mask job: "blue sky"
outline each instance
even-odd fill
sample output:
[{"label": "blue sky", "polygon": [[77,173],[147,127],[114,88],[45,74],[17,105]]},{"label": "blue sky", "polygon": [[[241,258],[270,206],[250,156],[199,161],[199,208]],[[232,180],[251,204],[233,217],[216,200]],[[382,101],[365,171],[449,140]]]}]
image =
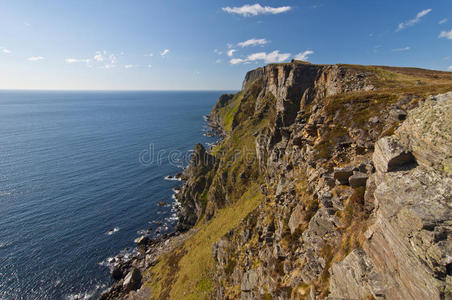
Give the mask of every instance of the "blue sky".
[{"label": "blue sky", "polygon": [[452,70],[452,0],[419,1],[365,1],[328,0],[298,1],[292,0],[282,1],[162,0],[156,1],[122,0],[50,1],[0,0],[0,89],[21,89],[194,90],[239,89],[246,71],[272,62],[287,61],[296,57],[320,64],[341,63],[410,66],[442,70]]}]

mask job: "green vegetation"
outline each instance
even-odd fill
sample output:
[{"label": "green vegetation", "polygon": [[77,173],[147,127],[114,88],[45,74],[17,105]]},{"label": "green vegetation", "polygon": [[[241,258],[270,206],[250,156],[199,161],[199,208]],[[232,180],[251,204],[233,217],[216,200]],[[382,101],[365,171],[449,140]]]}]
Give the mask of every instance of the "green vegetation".
[{"label": "green vegetation", "polygon": [[163,256],[160,262],[149,270],[152,275],[153,281],[146,284],[151,286],[153,293],[153,298],[158,299],[205,299],[212,290],[212,273],[214,270],[214,262],[211,249],[213,244],[217,241],[230,230],[237,226],[246,216],[258,206],[263,197],[257,185],[253,184],[243,196],[234,204],[224,209],[220,209],[212,220],[206,223],[202,222],[196,226],[197,232],[180,247],[168,254]]},{"label": "green vegetation", "polygon": [[[317,159],[325,158],[326,159],[330,158],[335,146],[343,140],[347,140],[349,128],[358,128],[362,129],[366,132],[370,129],[367,125],[369,119],[375,116],[379,117],[381,112],[387,107],[395,103],[403,97],[411,97],[410,106],[416,105],[416,102],[430,95],[435,94],[444,93],[452,90],[452,73],[426,70],[413,68],[403,68],[372,66],[344,65],[339,65],[349,70],[365,74],[369,84],[373,85],[377,89],[366,91],[350,92],[332,96],[325,98],[325,110],[328,115],[335,117],[332,121],[334,127],[328,129],[322,134],[320,142],[315,145],[316,152],[315,157]],[[381,133],[383,124],[373,124],[372,130]],[[382,136],[391,134],[397,128],[398,124],[394,124],[388,131],[382,134]]]}]

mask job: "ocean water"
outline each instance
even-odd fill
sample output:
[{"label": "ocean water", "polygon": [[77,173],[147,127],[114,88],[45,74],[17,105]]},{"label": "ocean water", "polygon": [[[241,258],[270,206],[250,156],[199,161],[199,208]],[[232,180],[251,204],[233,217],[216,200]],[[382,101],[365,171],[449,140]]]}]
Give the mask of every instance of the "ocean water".
[{"label": "ocean water", "polygon": [[[211,139],[203,135],[204,115],[208,114],[222,92],[88,92],[0,91],[0,299],[85,299],[99,294],[110,282],[108,268],[103,264],[107,259],[134,246],[133,240],[150,227],[154,235],[156,228],[162,232],[171,230],[175,222],[172,204],[172,189],[181,182],[165,180],[165,176],[181,171],[180,167],[188,163],[190,150],[196,142],[209,143]],[[157,206],[161,200],[169,204],[164,207]]]}]

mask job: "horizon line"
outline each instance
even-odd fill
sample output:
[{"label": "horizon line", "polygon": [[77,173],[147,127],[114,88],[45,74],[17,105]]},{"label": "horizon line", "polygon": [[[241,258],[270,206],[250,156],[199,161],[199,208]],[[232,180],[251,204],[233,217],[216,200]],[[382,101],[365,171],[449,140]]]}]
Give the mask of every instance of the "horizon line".
[{"label": "horizon line", "polygon": [[0,92],[5,91],[43,91],[43,92],[47,91],[52,92],[52,91],[59,92],[57,91],[64,92],[214,92],[219,91],[236,92],[241,90],[239,89],[26,89],[28,88],[20,89],[10,89],[0,88]]}]

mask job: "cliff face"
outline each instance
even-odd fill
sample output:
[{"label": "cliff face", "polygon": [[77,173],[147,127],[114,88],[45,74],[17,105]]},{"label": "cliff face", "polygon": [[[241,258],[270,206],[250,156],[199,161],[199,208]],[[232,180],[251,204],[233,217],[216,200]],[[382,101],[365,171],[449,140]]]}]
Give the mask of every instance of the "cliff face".
[{"label": "cliff face", "polygon": [[429,96],[452,91],[452,74],[418,69],[345,65],[314,65],[298,62],[274,64],[248,72],[239,93],[221,97],[209,116],[211,123],[224,137],[207,155],[199,145],[195,150],[208,158],[203,166],[194,162],[185,172],[188,179],[179,196],[183,207],[179,227],[186,229],[194,225],[191,238],[148,270],[150,286],[156,298],[278,299],[372,299],[443,299],[451,296],[451,159],[451,117],[452,93],[435,97]]}]

